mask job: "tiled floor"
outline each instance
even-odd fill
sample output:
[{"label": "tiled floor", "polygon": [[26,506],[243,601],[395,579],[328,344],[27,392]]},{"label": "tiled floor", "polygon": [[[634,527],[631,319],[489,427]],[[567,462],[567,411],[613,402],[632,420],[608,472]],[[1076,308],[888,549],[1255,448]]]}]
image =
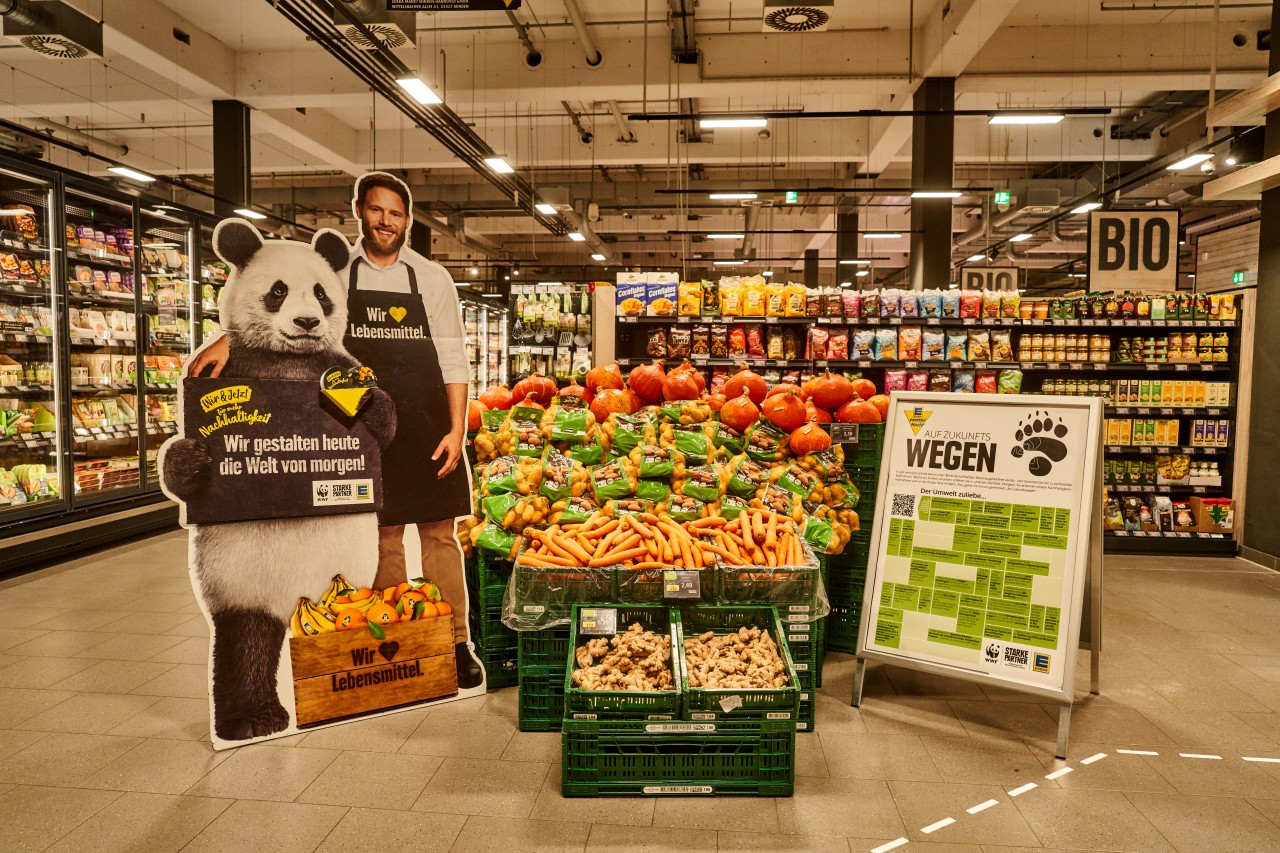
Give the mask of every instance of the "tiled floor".
[{"label": "tiled floor", "polygon": [[[1280,851],[1280,764],[1243,760],[1280,755],[1280,575],[1240,561],[1115,558],[1107,563],[1103,692],[1076,705],[1070,762],[1053,759],[1056,707],[1022,695],[872,666],[862,709],[848,707],[853,663],[847,656],[830,657],[818,704],[818,732],[797,737],[797,792],[792,799],[563,800],[559,795],[559,735],[517,732],[515,688],[429,710],[412,711],[217,754],[209,748],[205,680],[206,630],[187,583],[185,539],[176,533],[0,583],[0,850],[117,851],[211,850],[556,851],[868,851],[904,837],[900,850],[930,853],[1022,853],[1026,851]],[[1065,765],[1073,771],[1052,781],[1044,776]],[[997,804],[971,815],[965,811],[989,799]],[[1081,657],[1079,683],[1087,684],[1087,657]],[[1008,793],[1031,781],[1037,786],[1016,797]],[[927,834],[922,830],[948,818],[956,821]]]}]

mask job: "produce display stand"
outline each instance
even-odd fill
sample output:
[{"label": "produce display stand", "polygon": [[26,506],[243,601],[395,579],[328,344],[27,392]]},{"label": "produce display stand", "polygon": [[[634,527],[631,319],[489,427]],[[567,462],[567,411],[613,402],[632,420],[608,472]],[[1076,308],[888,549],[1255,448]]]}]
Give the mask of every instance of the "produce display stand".
[{"label": "produce display stand", "polygon": [[486,682],[489,689],[516,685],[518,661],[517,633],[502,623],[502,606],[511,571],[511,564],[490,560],[482,553],[465,560],[469,597],[469,622],[476,655],[484,666],[486,673]]},{"label": "produce display stand", "polygon": [[878,500],[879,479],[885,432],[885,424],[861,424],[857,425],[833,425],[833,434],[844,446],[846,471],[860,493],[857,509],[860,523],[859,530],[853,532],[844,553],[828,557],[827,593],[831,609],[825,624],[825,649],[850,654],[856,653],[863,595],[870,549],[870,529]]}]

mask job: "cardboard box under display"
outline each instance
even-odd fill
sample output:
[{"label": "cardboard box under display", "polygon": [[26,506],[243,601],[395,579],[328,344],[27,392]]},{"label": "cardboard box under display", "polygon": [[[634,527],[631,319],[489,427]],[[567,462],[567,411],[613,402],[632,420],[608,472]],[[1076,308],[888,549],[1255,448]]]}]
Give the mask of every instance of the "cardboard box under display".
[{"label": "cardboard box under display", "polygon": [[1190,501],[1192,511],[1195,517],[1198,531],[1209,533],[1230,533],[1234,531],[1234,507],[1232,498],[1210,498],[1192,497]]},{"label": "cardboard box under display", "polygon": [[458,692],[456,662],[454,653],[452,615],[386,625],[384,640],[373,637],[366,628],[289,639],[298,729],[357,715],[446,697]]}]

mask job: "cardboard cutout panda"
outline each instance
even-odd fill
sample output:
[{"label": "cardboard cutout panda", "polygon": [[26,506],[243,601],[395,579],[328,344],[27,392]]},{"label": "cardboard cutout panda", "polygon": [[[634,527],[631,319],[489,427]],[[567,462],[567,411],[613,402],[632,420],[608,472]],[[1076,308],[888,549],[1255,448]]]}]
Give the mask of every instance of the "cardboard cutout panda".
[{"label": "cardboard cutout panda", "polygon": [[[200,498],[213,473],[208,439],[184,433],[164,444],[158,459],[164,492],[184,506],[183,522],[190,530],[190,563],[196,594],[211,626],[212,730],[217,747],[275,735],[291,727],[289,680],[277,678],[281,655],[300,590],[322,591],[339,572],[357,587],[372,585],[378,558],[378,518],[373,510],[343,514],[186,525],[186,503]],[[234,268],[221,294],[220,311],[230,353],[220,379],[297,380],[311,383],[319,394],[319,376],[333,368],[358,366],[342,343],[347,320],[347,286],[336,273],[346,267],[351,247],[339,232],[321,229],[310,244],[264,240],[249,222],[230,218],[219,224],[212,237],[215,253]],[[374,388],[357,416],[381,449],[390,444],[396,429],[395,407],[385,392]]]}]

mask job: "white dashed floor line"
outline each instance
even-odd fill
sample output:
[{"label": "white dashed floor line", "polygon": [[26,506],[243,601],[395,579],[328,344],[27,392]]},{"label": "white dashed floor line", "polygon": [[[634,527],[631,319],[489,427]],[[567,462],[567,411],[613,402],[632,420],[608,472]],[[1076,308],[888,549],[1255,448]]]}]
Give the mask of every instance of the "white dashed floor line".
[{"label": "white dashed floor line", "polygon": [[1108,757],[1107,753],[1097,753],[1097,754],[1081,760],[1081,765],[1089,765],[1103,759]]},{"label": "white dashed floor line", "polygon": [[1022,794],[1030,791],[1038,787],[1037,783],[1030,782],[1007,793],[1011,797],[1016,797]]},{"label": "white dashed floor line", "polygon": [[930,834],[956,822],[954,818],[948,817],[944,819],[924,827],[920,831],[924,834]]},{"label": "white dashed floor line", "polygon": [[1181,753],[1178,753],[1180,757],[1192,759],[1222,760],[1222,755],[1213,754]]},{"label": "white dashed floor line", "polygon": [[886,853],[908,843],[907,837],[901,837],[872,849],[870,853]]},{"label": "white dashed floor line", "polygon": [[1059,769],[1043,777],[1048,780],[1054,780],[1073,772],[1074,768],[1068,766]]},{"label": "white dashed floor line", "polygon": [[1154,751],[1118,749],[1115,751],[1120,754],[1148,756],[1157,756],[1160,754]]},{"label": "white dashed floor line", "polygon": [[1280,763],[1280,758],[1258,757],[1244,756],[1242,760],[1249,762],[1274,763]]},{"label": "white dashed floor line", "polygon": [[999,805],[999,801],[994,799],[991,799],[965,810],[970,815],[977,814],[990,808]]}]

